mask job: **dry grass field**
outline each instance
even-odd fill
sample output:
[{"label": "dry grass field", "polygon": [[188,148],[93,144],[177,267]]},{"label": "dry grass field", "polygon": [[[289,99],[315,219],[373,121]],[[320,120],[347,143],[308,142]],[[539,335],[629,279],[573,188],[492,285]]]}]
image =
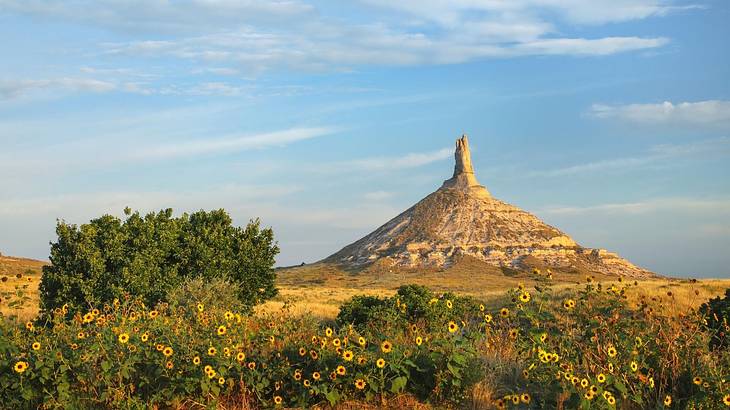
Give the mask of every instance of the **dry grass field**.
[{"label": "dry grass field", "polygon": [[[523,284],[528,288],[551,286],[558,296],[573,292],[585,285],[588,279],[585,274],[555,272],[553,280],[528,272],[506,272],[472,259],[466,259],[445,270],[396,271],[386,268],[373,267],[362,271],[349,272],[328,264],[316,264],[280,269],[278,273],[278,286],[281,294],[258,308],[258,312],[269,312],[281,309],[285,304],[294,312],[311,312],[316,318],[331,319],[337,315],[339,304],[358,294],[380,296],[392,296],[399,286],[405,284],[418,284],[427,286],[436,292],[450,292],[478,297],[494,307],[504,302],[505,290]],[[696,307],[713,297],[723,294],[725,289],[730,288],[730,279],[687,280],[683,279],[658,278],[638,281],[634,291],[629,294],[630,299],[637,300],[642,296],[664,301],[664,306],[674,311],[685,311],[690,307]],[[608,287],[619,282],[616,277],[594,276],[592,280]],[[633,283],[633,279],[624,281]]]},{"label": "dry grass field", "polygon": [[[572,292],[586,284],[586,275],[566,273],[556,273],[552,281],[528,272],[506,272],[474,260],[466,259],[445,270],[397,271],[376,266],[362,271],[346,271],[329,264],[317,264],[278,269],[279,296],[258,307],[257,312],[272,312],[280,310],[286,305],[291,312],[299,314],[310,313],[318,319],[334,319],[342,303],[355,295],[392,296],[402,284],[418,284],[427,286],[437,292],[450,292],[477,297],[495,306],[503,302],[505,290],[523,284],[529,288],[551,285],[559,294]],[[42,267],[46,262],[29,259],[0,256],[0,279],[5,278],[0,284],[0,311],[5,315],[17,315],[20,320],[28,320],[38,313],[38,287]],[[666,308],[679,311],[698,306],[713,297],[723,294],[725,289],[730,287],[730,279],[693,281],[676,279],[640,280],[630,297],[637,299],[641,296],[660,298],[666,302]],[[30,300],[22,309],[14,309],[7,305],[18,288],[26,286],[25,291]],[[595,280],[608,287],[617,282],[616,277],[596,277]]]},{"label": "dry grass field", "polygon": [[[17,315],[22,321],[34,317],[38,311],[38,298],[39,300],[38,286],[41,275],[41,268],[46,262],[23,258],[3,256],[0,256],[0,312],[5,315]],[[17,291],[20,290],[31,300],[22,307],[18,308],[11,307],[10,304],[18,296]]]}]

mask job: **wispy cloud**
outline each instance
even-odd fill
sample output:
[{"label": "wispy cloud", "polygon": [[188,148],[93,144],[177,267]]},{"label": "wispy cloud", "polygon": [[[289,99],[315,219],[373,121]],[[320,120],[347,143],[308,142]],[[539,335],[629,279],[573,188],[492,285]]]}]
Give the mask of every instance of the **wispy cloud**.
[{"label": "wispy cloud", "polygon": [[488,13],[500,15],[507,17],[517,15],[539,15],[549,13],[555,14],[572,23],[583,24],[601,24],[641,19],[653,16],[664,15],[671,12],[701,7],[692,5],[686,6],[676,6],[667,1],[659,0],[595,0],[591,1],[575,0],[526,0],[492,1],[454,0],[449,1],[435,0],[403,0],[395,2],[386,0],[360,0],[366,3],[402,11],[408,14],[446,25],[458,25],[468,14],[481,13]]},{"label": "wispy cloud", "polygon": [[616,119],[627,122],[643,124],[678,125],[703,125],[707,126],[722,125],[730,125],[730,101],[724,100],[706,100],[706,101],[674,103],[667,101],[660,103],[635,104],[621,105],[612,105],[596,104],[592,105],[588,113],[592,117],[603,119]]},{"label": "wispy cloud", "polygon": [[703,199],[677,197],[673,198],[659,198],[636,202],[624,203],[612,203],[584,206],[550,207],[535,211],[539,214],[554,215],[571,215],[591,213],[615,213],[638,214],[663,210],[697,212],[711,212],[723,214],[730,214],[730,199],[726,198],[712,199]]},{"label": "wispy cloud", "polygon": [[598,56],[663,47],[669,40],[661,36],[638,37],[632,34],[590,38],[566,34],[561,25],[604,24],[663,15],[677,7],[660,0],[580,1],[527,0],[478,2],[471,0],[445,1],[437,0],[388,2],[381,0],[363,0],[347,5],[360,13],[355,21],[326,4],[293,0],[285,1],[252,0],[243,2],[190,0],[181,2],[139,2],[139,8],[112,0],[88,1],[0,0],[0,10],[98,26],[135,34],[130,41],[104,43],[100,45],[103,54],[131,56],[135,58],[174,58],[193,62],[197,71],[223,75],[244,73],[255,74],[270,70],[342,71],[361,66],[403,66],[465,63],[479,60],[537,55]]},{"label": "wispy cloud", "polygon": [[301,191],[301,187],[293,185],[252,185],[228,184],[190,191],[168,191],[164,190],[146,191],[98,191],[90,193],[73,193],[17,198],[0,199],[0,217],[39,216],[49,216],[53,218],[68,218],[74,220],[79,218],[95,216],[104,213],[118,214],[127,206],[147,211],[172,207],[176,210],[215,209],[220,208],[223,203],[232,208],[246,201],[259,201],[276,199]]},{"label": "wispy cloud", "polygon": [[98,93],[114,91],[118,87],[114,83],[95,79],[81,78],[58,78],[56,79],[41,79],[31,80],[27,79],[5,80],[0,80],[0,100],[18,98],[33,92],[40,91],[59,90],[63,92],[93,92]]},{"label": "wispy cloud", "polygon": [[699,141],[683,144],[662,144],[653,146],[644,155],[614,158],[578,164],[551,170],[533,171],[527,175],[534,177],[560,177],[569,175],[584,174],[601,171],[618,170],[629,170],[641,167],[665,163],[670,160],[701,156],[730,156],[730,137],[721,137],[721,138]]},{"label": "wispy cloud", "polygon": [[236,136],[230,136],[222,138],[199,140],[182,142],[174,141],[164,145],[152,146],[142,150],[136,156],[143,159],[187,157],[193,156],[265,148],[275,146],[284,146],[291,143],[332,134],[337,130],[331,127],[314,127],[312,128],[295,128],[286,130],[254,135]]},{"label": "wispy cloud", "polygon": [[374,157],[354,160],[350,162],[351,166],[356,169],[377,171],[402,169],[418,167],[449,158],[453,156],[453,149],[449,148],[445,148],[437,151],[421,153],[408,153],[402,156],[380,157]]},{"label": "wispy cloud", "polygon": [[393,197],[395,193],[381,190],[379,191],[367,192],[362,195],[362,196],[365,200],[372,201],[382,201]]}]

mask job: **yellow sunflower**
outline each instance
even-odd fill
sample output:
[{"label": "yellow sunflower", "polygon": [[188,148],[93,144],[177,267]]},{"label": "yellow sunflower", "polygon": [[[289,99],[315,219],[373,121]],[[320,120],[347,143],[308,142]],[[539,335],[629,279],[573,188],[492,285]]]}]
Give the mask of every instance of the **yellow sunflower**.
[{"label": "yellow sunflower", "polygon": [[508,317],[510,312],[509,313],[509,309],[505,308],[502,308],[500,311],[500,316],[503,317]]},{"label": "yellow sunflower", "polygon": [[530,301],[531,300],[531,296],[529,292],[525,291],[521,293],[519,298],[521,302],[526,303]]},{"label": "yellow sunflower", "polygon": [[523,403],[528,404],[530,403],[531,399],[530,395],[527,393],[523,393],[520,397],[520,401]]},{"label": "yellow sunflower", "polygon": [[242,362],[244,361],[246,357],[245,353],[241,352],[240,352],[236,354],[236,359],[238,362]]},{"label": "yellow sunflower", "polygon": [[36,350],[40,350],[41,346],[42,345],[38,342],[34,342],[31,347],[33,348],[31,349],[38,351]]},{"label": "yellow sunflower", "polygon": [[362,390],[365,388],[366,384],[366,382],[362,379],[357,379],[354,384],[355,384],[355,386],[358,390]]},{"label": "yellow sunflower", "polygon": [[351,360],[355,357],[354,356],[353,352],[348,350],[349,351],[345,351],[342,356],[345,361],[353,361]]},{"label": "yellow sunflower", "polygon": [[376,366],[379,368],[383,368],[385,365],[385,360],[381,358],[379,358],[376,362]]},{"label": "yellow sunflower", "polygon": [[207,353],[210,356],[215,356],[217,354],[217,350],[216,348],[211,346],[211,347],[208,348]]},{"label": "yellow sunflower", "polygon": [[665,406],[670,406],[672,402],[672,397],[670,395],[666,395],[663,402]]},{"label": "yellow sunflower", "polygon": [[333,334],[333,330],[331,328],[327,327],[325,331],[325,334],[327,337],[331,337]]},{"label": "yellow sunflower", "polygon": [[596,378],[599,383],[604,383],[606,381],[606,377],[603,373],[599,373]]},{"label": "yellow sunflower", "polygon": [[199,365],[201,362],[201,360],[199,356],[195,356],[192,360],[193,364],[195,365]]},{"label": "yellow sunflower", "polygon": [[321,374],[320,373],[315,371],[315,372],[312,373],[312,378],[316,381],[320,380],[321,376]]},{"label": "yellow sunflower", "polygon": [[612,358],[616,356],[617,355],[617,351],[614,346],[609,346],[607,350],[607,352],[608,356]]},{"label": "yellow sunflower", "polygon": [[458,330],[458,326],[455,322],[451,321],[448,324],[448,329],[449,333],[453,333],[457,331]]},{"label": "yellow sunflower", "polygon": [[121,333],[118,337],[119,342],[123,344],[127,343],[129,340],[129,335],[126,333]]},{"label": "yellow sunflower", "polygon": [[358,339],[358,343],[361,347],[365,347],[366,343],[366,339],[363,337],[359,337]]},{"label": "yellow sunflower", "polygon": [[388,353],[392,351],[392,344],[388,340],[384,340],[381,345],[381,349],[383,353]]},{"label": "yellow sunflower", "polygon": [[20,374],[22,374],[28,367],[28,363],[24,361],[18,361],[14,366],[14,371]]},{"label": "yellow sunflower", "polygon": [[164,356],[169,357],[174,353],[172,347],[167,346],[169,347],[165,347],[162,352]]},{"label": "yellow sunflower", "polygon": [[274,396],[273,400],[276,406],[277,405],[281,405],[283,401],[282,397],[277,395],[278,396]]},{"label": "yellow sunflower", "polygon": [[730,407],[730,394],[728,394],[723,397],[723,402],[726,406]]},{"label": "yellow sunflower", "polygon": [[415,338],[415,342],[417,346],[421,346],[421,345],[423,341],[421,337],[419,336],[418,336]]},{"label": "yellow sunflower", "polygon": [[343,366],[341,365],[336,368],[336,373],[339,375],[345,375],[346,373],[346,368]]},{"label": "yellow sunflower", "polygon": [[218,336],[222,336],[226,334],[227,330],[225,326],[224,325],[221,325],[217,328],[216,332]]}]

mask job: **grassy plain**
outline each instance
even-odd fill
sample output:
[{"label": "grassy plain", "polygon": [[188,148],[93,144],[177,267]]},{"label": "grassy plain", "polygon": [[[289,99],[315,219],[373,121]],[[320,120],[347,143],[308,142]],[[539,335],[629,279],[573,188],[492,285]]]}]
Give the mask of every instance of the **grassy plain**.
[{"label": "grassy plain", "polygon": [[[276,312],[286,305],[294,313],[310,313],[318,319],[334,319],[342,303],[355,295],[392,296],[401,284],[419,284],[427,286],[436,292],[450,292],[477,297],[494,306],[503,303],[506,289],[517,287],[520,283],[531,289],[550,285],[559,295],[571,293],[586,284],[586,274],[555,272],[554,280],[548,280],[542,275],[518,271],[506,272],[475,260],[465,259],[447,269],[401,270],[375,266],[359,271],[349,271],[330,264],[315,264],[279,269],[277,283],[280,292],[278,296],[257,308],[258,312]],[[28,320],[38,313],[38,288],[42,267],[46,262],[22,258],[0,256],[0,278],[5,277],[5,281],[0,282],[0,311],[5,315],[17,315],[20,320]],[[666,308],[682,312],[691,307],[696,307],[713,297],[723,294],[725,289],[730,287],[730,279],[710,279],[694,281],[680,279],[659,278],[639,281],[631,297],[637,300],[640,296],[660,298],[666,301]],[[13,309],[7,305],[16,291],[16,286],[26,286],[25,291],[30,300],[22,309]],[[618,283],[617,278],[604,276],[594,278],[605,286]]]}]

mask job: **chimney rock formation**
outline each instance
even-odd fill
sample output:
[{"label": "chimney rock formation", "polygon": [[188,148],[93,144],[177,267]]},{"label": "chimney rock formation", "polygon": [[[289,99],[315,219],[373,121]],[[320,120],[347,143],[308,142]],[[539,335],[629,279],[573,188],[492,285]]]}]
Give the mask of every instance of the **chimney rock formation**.
[{"label": "chimney rock formation", "polygon": [[477,181],[471,161],[468,139],[465,135],[456,140],[455,165],[453,177],[445,181],[440,188],[371,233],[330,256],[325,261],[354,267],[366,266],[380,259],[395,266],[415,268],[423,266],[448,267],[459,256],[468,255],[495,266],[513,269],[529,269],[533,264],[565,271],[622,275],[632,277],[647,277],[653,274],[605,250],[584,248],[575,243],[572,238],[529,213],[492,197],[488,190]]}]

